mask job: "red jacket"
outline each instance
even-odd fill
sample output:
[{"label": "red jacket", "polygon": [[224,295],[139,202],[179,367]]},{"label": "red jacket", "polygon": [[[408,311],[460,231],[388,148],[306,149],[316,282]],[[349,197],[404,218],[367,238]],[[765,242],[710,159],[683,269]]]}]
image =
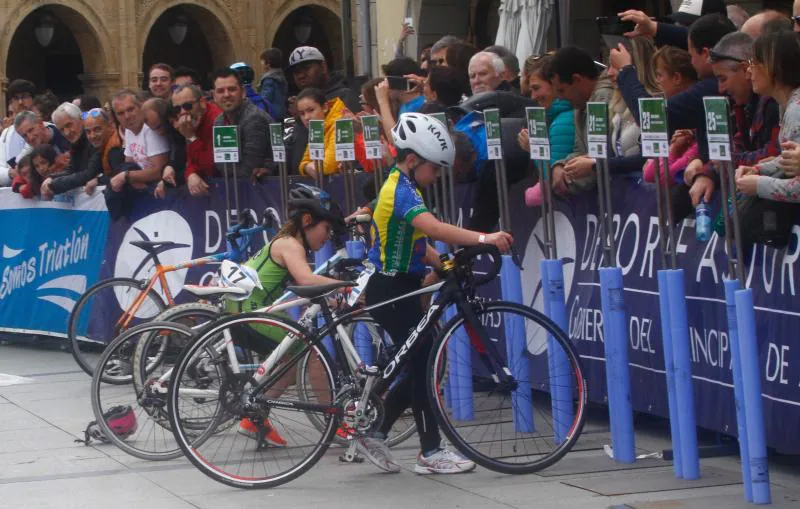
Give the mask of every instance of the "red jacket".
[{"label": "red jacket", "polygon": [[207,102],[205,114],[201,119],[196,131],[196,135],[197,139],[187,145],[186,155],[187,159],[186,166],[184,174],[186,178],[195,173],[205,178],[210,178],[213,174],[214,169],[213,146],[213,126],[215,119],[223,112],[215,103]]}]

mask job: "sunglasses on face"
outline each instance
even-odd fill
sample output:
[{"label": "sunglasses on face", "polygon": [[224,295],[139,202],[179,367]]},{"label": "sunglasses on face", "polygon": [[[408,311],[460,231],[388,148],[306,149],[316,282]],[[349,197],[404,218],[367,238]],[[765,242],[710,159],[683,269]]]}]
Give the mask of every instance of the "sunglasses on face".
[{"label": "sunglasses on face", "polygon": [[713,63],[724,61],[731,61],[739,63],[745,63],[748,61],[742,58],[729,55],[712,50],[710,52],[710,61]]},{"label": "sunglasses on face", "polygon": [[182,104],[177,105],[173,105],[173,109],[174,109],[176,113],[182,110],[186,112],[190,112],[198,101],[196,100],[194,101],[186,102]]},{"label": "sunglasses on face", "polygon": [[795,24],[800,25],[800,16],[793,16],[792,18]]},{"label": "sunglasses on face", "polygon": [[101,117],[107,121],[108,119],[106,112],[100,108],[95,108],[81,113],[82,120],[86,120],[89,118],[96,118]]},{"label": "sunglasses on face", "polygon": [[19,94],[21,95],[16,95],[12,97],[12,100],[15,101],[23,101],[32,97],[30,94]]}]

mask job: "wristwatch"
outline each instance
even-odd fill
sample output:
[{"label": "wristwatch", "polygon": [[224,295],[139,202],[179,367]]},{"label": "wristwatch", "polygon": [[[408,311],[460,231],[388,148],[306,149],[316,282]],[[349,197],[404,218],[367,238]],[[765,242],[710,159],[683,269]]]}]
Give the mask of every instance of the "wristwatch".
[{"label": "wristwatch", "polygon": [[486,235],[484,234],[480,234],[479,237],[478,242],[481,244],[486,243]]}]

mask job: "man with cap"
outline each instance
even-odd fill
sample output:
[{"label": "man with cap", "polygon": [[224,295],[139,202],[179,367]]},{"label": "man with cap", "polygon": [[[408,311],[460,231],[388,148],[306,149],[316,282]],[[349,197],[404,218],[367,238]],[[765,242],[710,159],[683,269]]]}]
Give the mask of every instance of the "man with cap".
[{"label": "man with cap", "polygon": [[35,85],[28,80],[16,79],[10,83],[7,90],[8,104],[8,116],[3,122],[3,130],[0,136],[0,187],[10,185],[15,175],[15,171],[8,162],[15,161],[26,145],[24,138],[18,134],[13,124],[15,116],[19,113],[33,108],[33,97],[35,93]]},{"label": "man with cap", "polygon": [[644,12],[637,10],[629,10],[619,13],[619,17],[624,21],[630,21],[636,23],[635,31],[624,34],[629,37],[644,36],[654,37],[656,46],[669,45],[688,50],[687,41],[689,27],[701,17],[710,14],[719,14],[727,18],[727,7],[724,0],[682,0],[681,4],[677,11],[666,17],[676,24],[659,23],[652,19]]},{"label": "man with cap", "polygon": [[[361,108],[357,93],[348,88],[344,78],[337,73],[331,73],[324,56],[317,48],[309,46],[297,47],[290,55],[288,70],[299,90],[311,87],[323,90],[327,101],[337,97],[342,100],[350,111],[354,113],[359,112]],[[308,132],[301,122],[296,122],[295,127],[295,142],[292,153],[292,161],[287,162],[289,168],[296,167],[295,161],[300,162],[308,142]],[[289,97],[289,114],[295,114],[296,97]]]}]

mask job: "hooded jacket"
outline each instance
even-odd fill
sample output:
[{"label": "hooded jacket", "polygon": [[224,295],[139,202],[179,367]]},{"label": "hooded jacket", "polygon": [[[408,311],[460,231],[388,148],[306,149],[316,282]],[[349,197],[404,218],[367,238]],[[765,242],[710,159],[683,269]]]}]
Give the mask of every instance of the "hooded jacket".
[{"label": "hooded jacket", "polygon": [[275,120],[281,120],[286,117],[287,111],[288,89],[288,83],[283,69],[271,69],[262,76],[259,86],[259,92],[261,96],[267,103],[271,104],[274,112]]},{"label": "hooded jacket", "polygon": [[[336,121],[342,118],[346,108],[342,100],[335,98],[327,102],[328,110],[324,123],[325,147],[325,158],[323,164],[323,171],[324,175],[330,175],[338,172],[338,163],[336,160],[335,137],[335,125]],[[364,167],[368,165],[363,139],[363,135],[357,133],[354,140],[356,160]],[[309,148],[307,144],[303,157],[297,169],[301,175],[305,175],[305,168],[307,164],[311,163]]]},{"label": "hooded jacket", "polygon": [[549,123],[549,133],[551,152],[551,163],[564,158],[573,151],[575,140],[575,120],[572,106],[568,101],[561,99],[555,99],[547,111],[547,116]]}]

